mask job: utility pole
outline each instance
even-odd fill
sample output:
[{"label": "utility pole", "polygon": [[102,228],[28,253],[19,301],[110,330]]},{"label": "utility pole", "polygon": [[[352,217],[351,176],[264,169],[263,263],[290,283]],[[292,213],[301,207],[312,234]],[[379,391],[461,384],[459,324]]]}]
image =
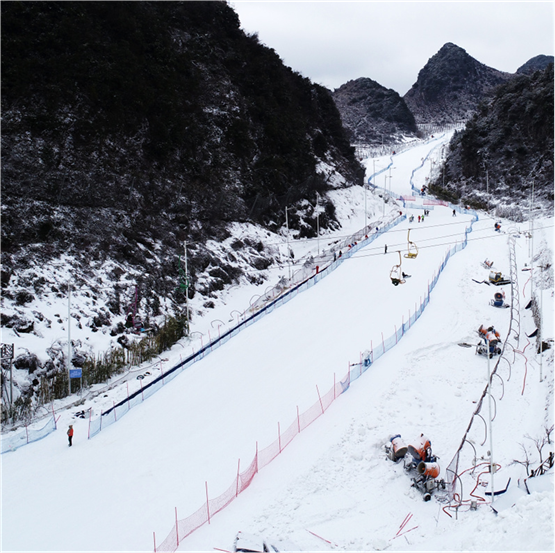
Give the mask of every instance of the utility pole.
[{"label": "utility pole", "polygon": [[490,360],[490,342],[491,341],[487,340],[487,360],[488,382],[487,388],[488,392],[489,425],[490,456],[490,471],[491,477],[490,484],[492,503],[494,502],[494,475],[495,469],[493,459],[493,447],[492,424],[492,416],[491,393],[491,383]]},{"label": "utility pole", "polygon": [[365,219],[364,217],[365,223],[364,227],[366,231],[367,223],[367,183],[365,182],[363,183],[364,187],[364,207]]},{"label": "utility pole", "polygon": [[185,283],[186,287],[185,291],[186,307],[186,323],[187,335],[189,335],[189,317],[188,296],[189,280],[188,276],[187,257],[187,252],[186,241],[184,241],[184,253],[185,275]]},{"label": "utility pole", "polygon": [[387,175],[385,175],[384,183],[384,187],[383,204],[383,217],[385,217],[385,197],[387,193]]},{"label": "utility pole", "polygon": [[71,334],[70,330],[71,326],[71,317],[70,313],[71,309],[71,284],[72,283],[68,282],[68,348],[67,361],[68,383],[68,395],[71,395],[71,338]]},{"label": "utility pole", "polygon": [[317,222],[317,239],[318,251],[318,255],[320,254],[319,237],[319,195],[316,191],[317,200],[316,204]]},{"label": "utility pole", "polygon": [[534,252],[534,219],[533,215],[534,193],[534,187],[535,181],[533,178],[532,183],[532,197],[530,209],[530,218],[529,222],[530,228],[530,246],[531,250],[530,254],[531,264],[530,276],[531,286],[531,298],[534,302],[534,282],[533,278]]},{"label": "utility pole", "polygon": [[290,261],[289,240],[289,236],[288,215],[288,209],[287,205],[285,209],[286,219],[286,236],[287,252],[288,268],[289,282],[291,279],[291,270]]}]

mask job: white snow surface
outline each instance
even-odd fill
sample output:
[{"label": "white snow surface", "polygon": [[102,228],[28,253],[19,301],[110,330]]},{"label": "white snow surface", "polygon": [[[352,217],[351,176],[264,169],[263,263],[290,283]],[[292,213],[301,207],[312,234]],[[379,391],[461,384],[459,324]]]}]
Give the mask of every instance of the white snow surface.
[{"label": "white snow surface", "polygon": [[[428,436],[443,472],[456,452],[487,382],[487,360],[459,343],[477,344],[477,327],[492,324],[506,339],[511,309],[496,309],[489,304],[497,288],[472,281],[489,277],[481,262],[488,257],[504,275],[509,273],[509,233],[495,233],[493,217],[481,212],[469,236],[468,246],[450,258],[423,313],[397,345],[380,358],[254,478],[251,485],[206,524],[181,541],[179,551],[231,550],[238,530],[265,539],[282,549],[360,551],[388,550],[417,551],[554,551],[553,469],[545,475],[527,480],[530,494],[523,490],[525,456],[533,469],[540,465],[536,444],[553,425],[553,348],[538,356],[535,339],[525,337],[537,327],[527,306],[531,288],[529,267],[532,253],[553,261],[553,218],[534,221],[534,252],[527,234],[531,224],[502,221],[502,230],[522,231],[516,242],[520,315],[519,350],[501,365],[491,387],[495,408],[492,426],[495,489],[503,489],[510,478],[509,490],[492,501],[486,494],[490,474],[482,474],[475,495],[488,499],[472,511],[467,506],[477,474],[486,471],[490,442],[481,420],[474,423],[462,452],[459,473],[471,468],[475,449],[478,466],[472,478],[467,471],[462,492],[463,508],[450,510],[440,493],[425,503],[401,465],[387,460],[383,447],[394,433],[409,443],[422,433]],[[43,439],[2,455],[2,551],[150,551],[167,536],[176,520],[190,516],[205,505],[207,488],[211,499],[224,492],[253,460],[257,446],[264,449],[278,438],[278,422],[283,429],[347,374],[350,364],[359,362],[362,352],[379,347],[420,304],[447,251],[463,239],[472,215],[452,214],[452,209],[435,205],[423,223],[404,221],[347,260],[328,276],[266,316],[186,370],[115,423],[88,440],[88,420],[75,417],[75,411],[92,409],[93,418],[140,386],[134,374],[78,407],[58,410],[58,430]],[[263,294],[269,282],[260,286],[246,285],[226,291],[209,314],[195,320],[192,337],[178,344],[155,366],[148,366],[153,378],[199,348],[201,335],[218,332],[215,320],[225,328],[233,324],[233,310],[244,311],[254,296]],[[422,215],[421,200],[400,207],[389,201],[384,210],[380,194],[357,187],[332,191],[343,229],[320,238],[321,249],[365,226],[364,204],[369,221],[396,210]],[[410,177],[418,189],[425,183],[431,166],[424,159],[437,154],[450,137],[444,134],[391,157],[365,161],[368,175],[391,164],[391,180],[380,177],[396,195],[411,196]],[[543,340],[553,340],[553,269],[534,269],[534,287],[543,286]],[[411,275],[402,286],[391,286],[390,271],[407,249],[407,229],[420,250],[416,259],[401,258],[403,270]],[[297,259],[317,249],[316,240],[290,242]],[[268,272],[270,284],[287,272],[287,265]],[[69,423],[75,427],[74,445],[69,449],[65,432]],[[553,448],[553,433],[542,451],[544,460]]]}]

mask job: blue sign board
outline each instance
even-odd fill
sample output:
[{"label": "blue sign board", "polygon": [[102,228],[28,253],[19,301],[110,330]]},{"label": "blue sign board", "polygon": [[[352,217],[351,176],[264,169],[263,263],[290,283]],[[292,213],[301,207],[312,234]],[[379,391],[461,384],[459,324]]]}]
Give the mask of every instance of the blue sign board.
[{"label": "blue sign board", "polygon": [[78,368],[80,369],[70,369],[70,378],[81,378],[82,376],[82,369]]}]

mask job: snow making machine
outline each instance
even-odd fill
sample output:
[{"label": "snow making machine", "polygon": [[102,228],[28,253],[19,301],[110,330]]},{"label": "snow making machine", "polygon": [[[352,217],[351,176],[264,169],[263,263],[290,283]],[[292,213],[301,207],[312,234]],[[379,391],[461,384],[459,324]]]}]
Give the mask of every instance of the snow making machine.
[{"label": "snow making machine", "polygon": [[431,443],[429,439],[423,434],[411,445],[406,446],[402,440],[401,435],[398,434],[390,438],[390,443],[385,446],[387,457],[392,461],[396,463],[403,461],[404,469],[412,479],[412,486],[419,490],[423,495],[424,501],[429,501],[436,490],[445,490],[446,487],[444,479],[438,479],[440,472],[440,467],[437,461],[438,457],[432,454]]},{"label": "snow making machine", "polygon": [[501,292],[496,292],[494,295],[494,299],[490,301],[490,305],[499,308],[508,308],[511,306],[505,302],[505,294],[502,290]]},{"label": "snow making machine", "polygon": [[[481,340],[476,346],[476,354],[485,356],[489,356],[490,359],[497,355],[501,355],[502,350],[499,344],[501,341],[499,333],[495,330],[493,326],[486,328],[481,325],[477,332]],[[489,353],[488,350],[488,345],[489,347]]]}]

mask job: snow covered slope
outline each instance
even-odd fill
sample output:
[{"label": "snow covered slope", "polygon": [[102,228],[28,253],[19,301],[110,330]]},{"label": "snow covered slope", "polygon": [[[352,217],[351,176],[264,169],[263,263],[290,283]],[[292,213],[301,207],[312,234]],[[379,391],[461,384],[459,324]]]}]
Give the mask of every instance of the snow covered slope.
[{"label": "snow covered slope", "polygon": [[[452,213],[452,208],[432,206],[423,223],[405,221],[352,257],[322,281],[273,312],[179,375],[169,384],[91,440],[87,440],[88,421],[74,417],[75,410],[61,412],[58,431],[44,439],[2,456],[2,549],[18,551],[136,551],[153,549],[152,531],[160,545],[178,517],[183,518],[204,507],[207,487],[212,498],[233,484],[238,466],[247,467],[256,452],[277,439],[278,422],[284,429],[325,392],[368,350],[390,335],[419,305],[447,251],[463,238],[472,216]],[[457,550],[551,550],[553,546],[552,476],[542,477],[548,484],[495,515],[489,507],[459,512],[457,521],[441,509],[446,505],[433,500],[425,504],[401,467],[385,459],[383,446],[391,435],[399,433],[408,441],[426,432],[444,470],[455,453],[487,381],[487,361],[459,343],[476,343],[479,324],[494,324],[504,338],[508,330],[509,310],[489,306],[495,288],[474,282],[488,277],[480,262],[487,258],[494,260],[496,270],[509,272],[508,234],[495,233],[492,219],[481,213],[465,248],[449,260],[422,316],[391,351],[378,360],[319,418],[291,442],[275,460],[256,475],[250,487],[207,524],[182,541],[179,550],[208,551],[215,547],[230,550],[237,530],[295,544],[301,550]],[[538,358],[524,336],[535,328],[530,312],[523,309],[530,297],[529,272],[520,272],[521,354],[514,354],[510,376],[507,369],[499,371],[504,383],[495,382],[496,415],[493,424],[494,459],[503,468],[495,475],[500,486],[525,476],[524,466],[511,464],[514,459],[524,460],[524,446],[535,469],[534,443],[553,423],[553,349],[544,352],[540,383]],[[415,187],[425,183],[427,165],[422,161],[448,137],[393,155],[390,186],[396,194],[410,195],[412,174]],[[245,310],[256,289],[232,290],[214,309],[213,319],[194,329],[206,336],[214,320],[228,321],[234,309]],[[358,189],[343,206],[344,233],[364,226],[364,190]],[[392,286],[389,272],[407,250],[407,229],[420,250],[417,259],[401,258],[403,270],[412,276],[402,286]],[[553,219],[535,222],[535,241],[553,258]],[[126,395],[126,384],[78,407],[98,412]],[[552,278],[544,295],[544,339],[553,337]],[[524,234],[516,240],[519,269],[530,263],[530,244]],[[183,342],[167,354],[168,367],[199,342]],[[479,463],[489,446],[478,431],[473,443]],[[377,213],[382,205],[378,190],[365,201]],[[408,514],[412,513],[409,533],[393,540]],[[65,430],[70,422],[75,426],[74,446],[68,449]],[[387,208],[420,215],[423,209],[401,209],[390,202]],[[381,169],[391,162],[386,158],[375,161]],[[375,164],[367,159],[369,175]]]}]

